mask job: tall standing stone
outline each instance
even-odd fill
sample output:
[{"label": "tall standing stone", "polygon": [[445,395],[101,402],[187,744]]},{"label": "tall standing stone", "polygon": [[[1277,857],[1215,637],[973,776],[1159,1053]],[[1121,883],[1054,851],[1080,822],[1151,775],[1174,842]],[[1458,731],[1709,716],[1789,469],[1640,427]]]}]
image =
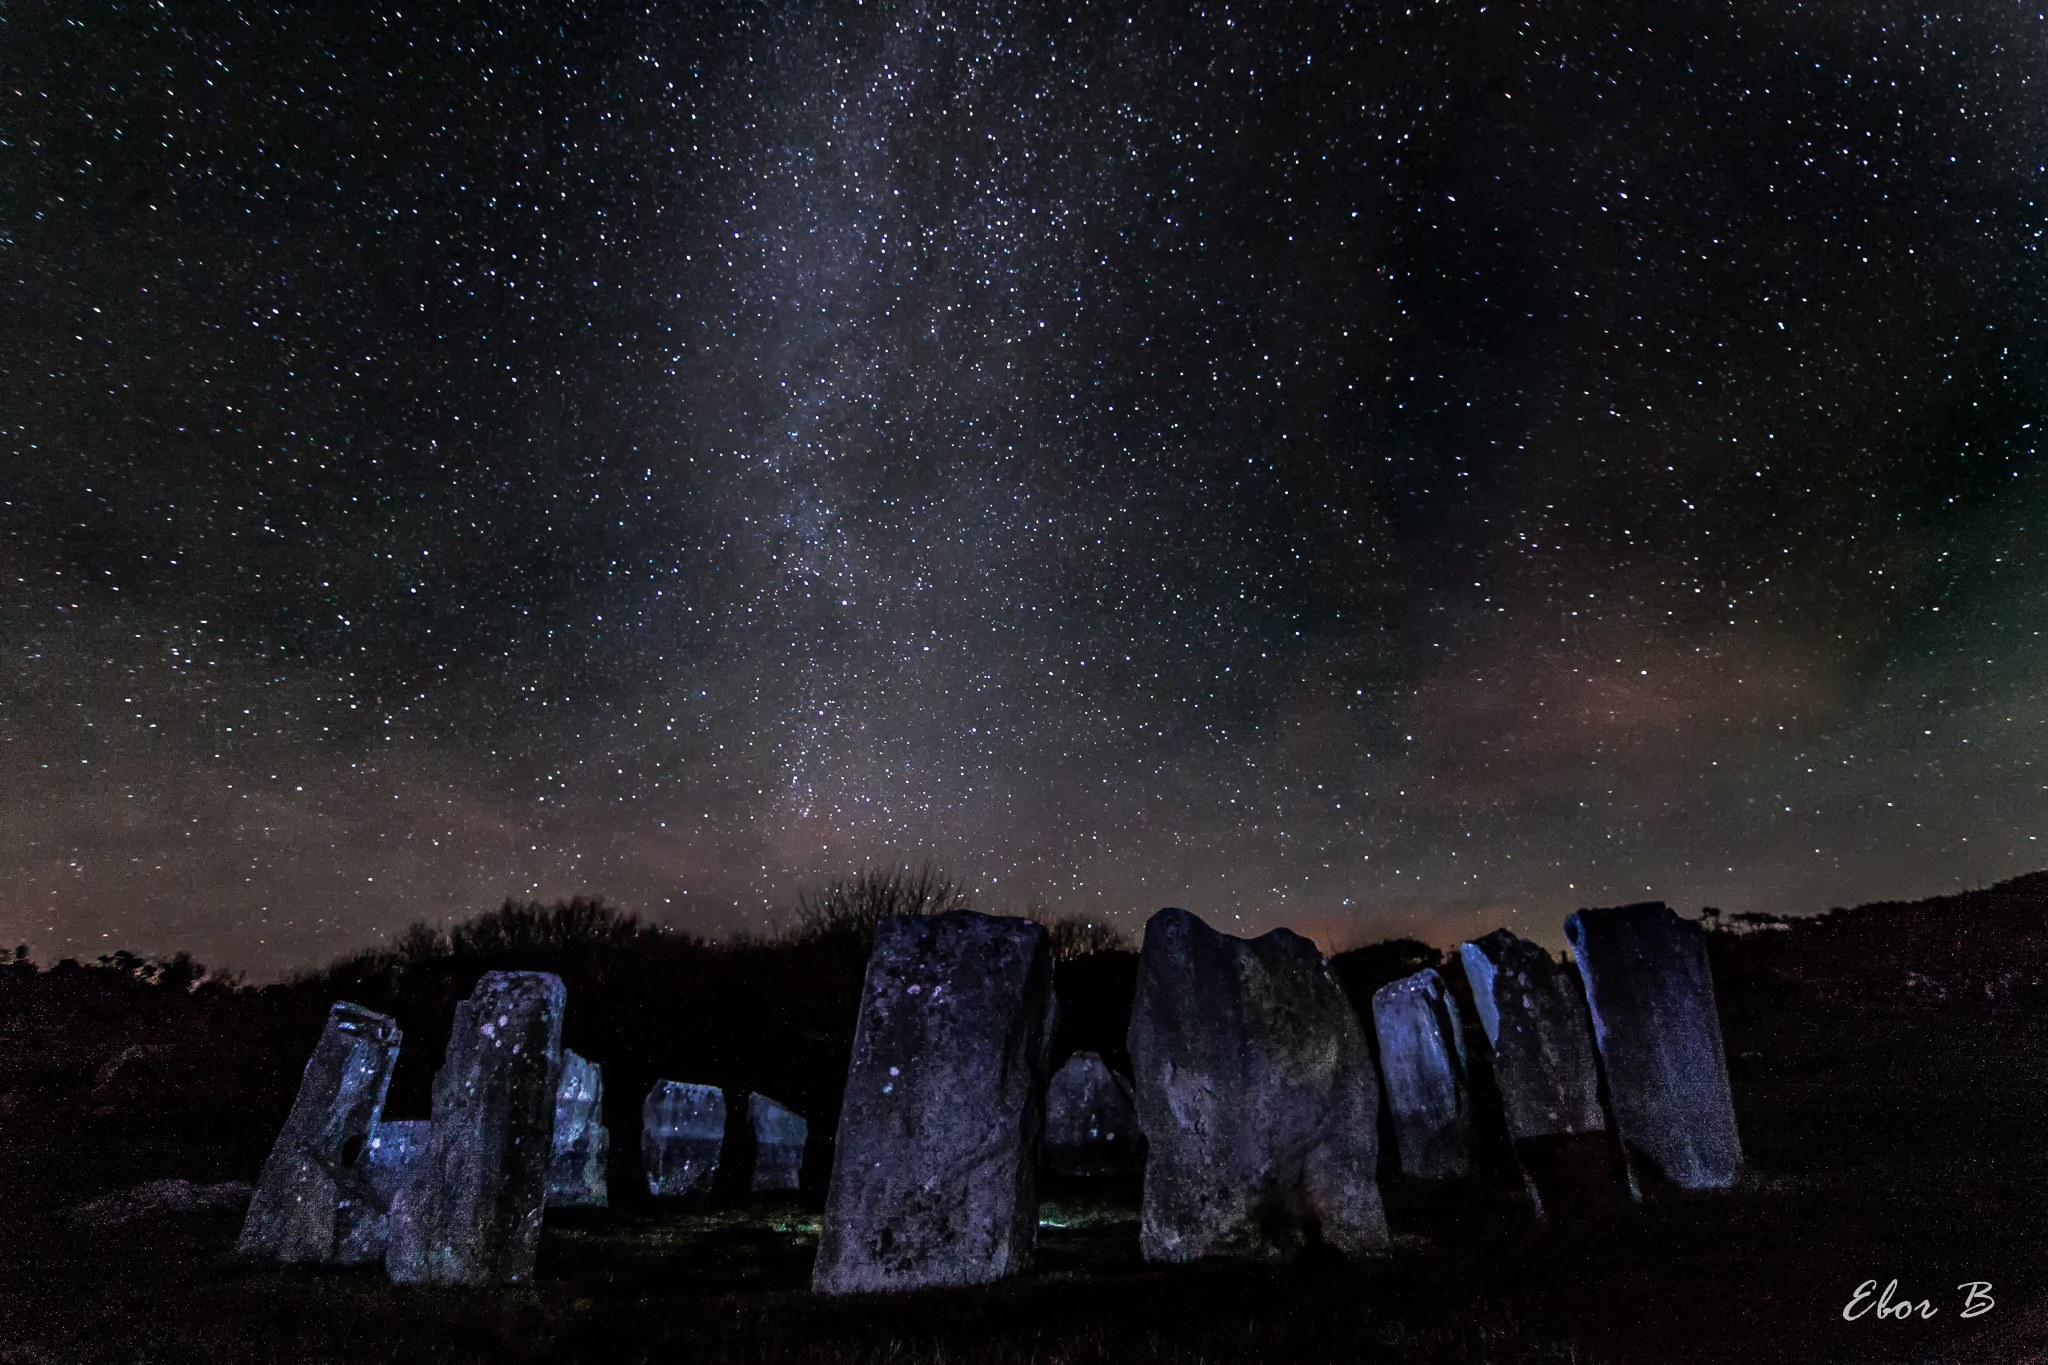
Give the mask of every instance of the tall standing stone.
[{"label": "tall standing stone", "polygon": [[604,1207],[608,1206],[607,1167],[609,1151],[609,1133],[602,1123],[602,1068],[572,1051],[565,1051],[557,1096],[547,1191],[547,1205],[565,1207]]},{"label": "tall standing stone", "polygon": [[808,1134],[807,1119],[775,1101],[756,1092],[748,1096],[748,1116],[755,1143],[755,1163],[751,1188],[757,1192],[798,1190]]},{"label": "tall standing stone", "polygon": [[1282,928],[1250,941],[1221,934],[1184,910],[1160,910],[1147,924],[1129,1033],[1139,1123],[1147,1143],[1140,1245],[1147,1260],[1180,1261],[1215,1255],[1278,1256],[1315,1241],[1350,1252],[1383,1247],[1389,1238],[1376,1179],[1378,1080],[1360,1021],[1321,954],[1309,940]]},{"label": "tall standing stone", "polygon": [[1481,1025],[1492,1051],[1492,1067],[1514,1153],[1539,1214],[1600,1202],[1612,1196],[1615,1186],[1610,1145],[1599,1096],[1599,1080],[1590,1023],[1581,990],[1567,971],[1544,948],[1501,929],[1462,946],[1461,956]]},{"label": "tall standing stone", "polygon": [[1430,968],[1378,988],[1371,1003],[1396,1148],[1404,1175],[1423,1180],[1456,1180],[1472,1174],[1474,1158],[1474,1115],[1462,1034],[1455,1001],[1435,968]]},{"label": "tall standing stone", "polygon": [[1023,1269],[1035,1245],[1038,1214],[1036,1175],[1053,1020],[1052,957],[1045,928],[1030,921],[957,911],[881,920],[863,988],[813,1283],[823,1293],[854,1293],[989,1282]]},{"label": "tall standing stone", "polygon": [[1702,930],[1657,901],[1614,908],[1580,910],[1566,920],[1566,932],[1580,966],[1632,1194],[1639,1198],[1645,1185],[1661,1182],[1684,1190],[1723,1189],[1735,1183],[1742,1160],[1711,973]]},{"label": "tall standing stone", "polygon": [[247,1213],[237,1248],[244,1254],[287,1262],[333,1262],[339,1260],[361,1197],[362,1178],[358,1168],[369,1133],[379,1120],[402,1037],[393,1019],[346,1001],[331,1007],[323,1032],[304,1069],[296,1099],[264,1168]]},{"label": "tall standing stone", "polygon": [[642,1155],[650,1194],[664,1198],[711,1190],[721,1162],[727,1108],[723,1091],[713,1086],[657,1080],[643,1103]]},{"label": "tall standing stone", "polygon": [[562,1063],[560,1040],[567,992],[558,976],[536,972],[487,972],[469,998],[457,1005],[448,1050],[433,1087],[433,1115],[425,1147],[412,1162],[391,1209],[386,1268],[394,1282],[454,1285],[521,1283],[532,1275],[545,1200],[555,1106]]},{"label": "tall standing stone", "polygon": [[1047,1089],[1045,1153],[1048,1168],[1069,1176],[1100,1176],[1135,1170],[1139,1162],[1141,1142],[1132,1088],[1128,1080],[1116,1074],[1095,1051],[1072,1054],[1055,1074]]}]

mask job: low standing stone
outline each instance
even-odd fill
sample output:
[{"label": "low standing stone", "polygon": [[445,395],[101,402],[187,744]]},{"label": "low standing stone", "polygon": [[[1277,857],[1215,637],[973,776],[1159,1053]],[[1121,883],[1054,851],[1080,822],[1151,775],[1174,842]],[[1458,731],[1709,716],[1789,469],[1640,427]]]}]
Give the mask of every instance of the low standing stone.
[{"label": "low standing stone", "polygon": [[886,918],[878,926],[863,988],[813,1283],[821,1293],[855,1293],[989,1282],[1023,1269],[1035,1245],[1038,1215],[1036,1176],[1053,1016],[1052,957],[1045,929],[1029,921],[954,910],[941,915]]},{"label": "low standing stone", "polygon": [[1462,946],[1461,956],[1483,1031],[1491,1047],[1493,1069],[1513,1150],[1539,1214],[1610,1199],[1615,1187],[1608,1133],[1599,1098],[1599,1082],[1589,1019],[1580,987],[1544,948],[1501,929]]},{"label": "low standing stone", "polygon": [[748,1096],[748,1115],[755,1142],[755,1164],[751,1188],[758,1192],[798,1190],[808,1134],[807,1119],[775,1101],[756,1092]]},{"label": "low standing stone", "polygon": [[1378,1082],[1360,1020],[1313,943],[1283,928],[1249,941],[1219,933],[1188,912],[1169,907],[1147,924],[1129,1033],[1139,1123],[1147,1143],[1140,1245],[1149,1261],[1180,1261],[1215,1255],[1277,1257],[1316,1240],[1349,1253],[1382,1247],[1389,1239],[1376,1178]]},{"label": "low standing stone", "polygon": [[389,1212],[407,1172],[425,1146],[431,1124],[423,1120],[394,1121],[382,1120],[372,1129],[358,1167],[362,1177],[351,1206],[338,1262],[349,1265],[374,1264],[384,1259],[389,1243]]},{"label": "low standing stone", "polygon": [[1580,910],[1566,920],[1566,932],[1580,964],[1618,1136],[1622,1142],[1631,1193],[1640,1198],[1644,1185],[1661,1182],[1686,1190],[1724,1189],[1735,1183],[1742,1159],[1704,933],[1658,901],[1613,908]]},{"label": "low standing stone", "polygon": [[1438,971],[1430,968],[1379,988],[1372,997],[1372,1010],[1397,1151],[1404,1174],[1418,1179],[1445,1180],[1467,1177],[1473,1170],[1474,1124],[1463,1039],[1455,1003]]},{"label": "low standing stone", "polygon": [[720,1164],[726,1121],[726,1103],[722,1089],[659,1079],[643,1102],[643,1160],[650,1194],[667,1198],[711,1189]]},{"label": "low standing stone", "polygon": [[1139,1162],[1141,1140],[1136,1118],[1134,1097],[1130,1082],[1113,1072],[1097,1052],[1079,1052],[1068,1058],[1055,1074],[1047,1089],[1045,1154],[1048,1168],[1070,1176],[1097,1176],[1135,1170]]},{"label": "low standing stone", "polygon": [[602,1125],[602,1068],[570,1050],[564,1052],[561,1079],[556,1098],[552,1150],[548,1177],[547,1202],[550,1206],[606,1207],[609,1201],[606,1174],[609,1149],[609,1131]]},{"label": "low standing stone", "polygon": [[323,1032],[304,1070],[299,1090],[252,1198],[237,1247],[243,1254],[290,1262],[335,1262],[348,1235],[348,1224],[360,1184],[357,1168],[367,1136],[379,1120],[402,1033],[393,1019],[346,1001],[331,1007]]},{"label": "low standing stone", "polygon": [[434,1081],[432,1118],[427,1140],[399,1187],[391,1213],[386,1268],[394,1282],[454,1285],[517,1283],[531,1278],[545,1201],[555,1105],[562,1062],[560,1040],[567,993],[560,978],[545,972],[490,972],[458,1007],[445,1060]]}]

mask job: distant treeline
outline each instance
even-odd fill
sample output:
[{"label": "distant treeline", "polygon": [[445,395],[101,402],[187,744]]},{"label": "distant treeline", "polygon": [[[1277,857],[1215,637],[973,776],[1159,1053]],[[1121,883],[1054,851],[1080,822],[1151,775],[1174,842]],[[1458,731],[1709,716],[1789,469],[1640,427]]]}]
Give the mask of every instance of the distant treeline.
[{"label": "distant treeline", "polygon": [[[131,1120],[138,1126],[125,1150],[138,1178],[169,1173],[248,1177],[270,1144],[330,1004],[344,998],[396,1017],[405,1037],[386,1112],[393,1118],[422,1118],[456,1005],[486,970],[547,970],[568,985],[565,1045],[602,1064],[618,1190],[636,1187],[639,1103],[657,1078],[763,1092],[809,1116],[813,1133],[829,1139],[836,1121],[866,958],[881,918],[965,907],[969,900],[943,872],[926,868],[865,870],[804,893],[789,927],[777,933],[715,941],[650,924],[596,900],[512,903],[445,930],[417,923],[390,943],[265,986],[213,974],[184,954],[152,959],[125,952],[38,969],[22,948],[0,962],[0,1148],[11,1122],[72,1124],[78,1153],[107,1146],[99,1127]],[[2048,975],[2048,872],[1975,891],[1913,903],[1879,903],[1802,919],[1703,912],[1724,1013],[1808,1003],[1862,1009],[2015,1009],[2036,1000]],[[1135,944],[1104,925],[1063,919],[1048,923],[1058,956],[1056,1053],[1096,1050],[1121,1070],[1137,963]],[[1449,959],[1444,951],[1408,938],[1337,953],[1332,967],[1363,1015],[1377,986]],[[91,1185],[108,1172],[81,1168],[14,1172],[17,1178]]]}]

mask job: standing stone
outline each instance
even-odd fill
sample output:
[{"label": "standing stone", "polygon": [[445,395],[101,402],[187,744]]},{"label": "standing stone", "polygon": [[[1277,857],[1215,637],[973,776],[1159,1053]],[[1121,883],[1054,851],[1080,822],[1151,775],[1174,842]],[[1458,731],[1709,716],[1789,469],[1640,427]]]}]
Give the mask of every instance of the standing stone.
[{"label": "standing stone", "polygon": [[1455,1003],[1438,971],[1429,968],[1379,988],[1372,997],[1372,1009],[1396,1147],[1404,1174],[1422,1180],[1455,1180],[1472,1174],[1474,1154],[1474,1117],[1463,1039]]},{"label": "standing stone", "polygon": [[566,994],[562,981],[550,972],[489,972],[468,999],[458,1004],[447,1053],[433,1087],[433,1116],[427,1140],[402,1181],[391,1211],[386,1269],[395,1282],[464,1285],[522,1283],[532,1275],[545,1200],[555,1106],[562,1063],[560,1041]]},{"label": "standing stone", "polygon": [[1026,920],[955,911],[939,915],[889,918],[879,922],[863,988],[813,1283],[821,1293],[854,1293],[989,1282],[1023,1270],[1035,1245],[1038,1217],[1036,1174],[1053,1019],[1052,956],[1045,928]]},{"label": "standing stone", "polygon": [[1113,1072],[1096,1052],[1077,1052],[1055,1072],[1046,1094],[1046,1164],[1053,1170],[1069,1176],[1099,1176],[1136,1170],[1139,1162],[1140,1141],[1131,1082]]},{"label": "standing stone", "polygon": [[726,1104],[723,1091],[716,1087],[657,1080],[643,1103],[643,1162],[651,1195],[673,1197],[711,1189],[719,1168],[726,1121]]},{"label": "standing stone", "polygon": [[362,1181],[357,1168],[368,1136],[379,1119],[400,1045],[401,1032],[393,1019],[346,1001],[332,1006],[324,1030],[304,1070],[296,1099],[263,1170],[237,1245],[241,1253],[286,1262],[335,1262],[345,1240]]},{"label": "standing stone", "polygon": [[604,1207],[608,1206],[607,1170],[609,1135],[601,1120],[602,1090],[602,1068],[573,1052],[564,1050],[561,1080],[556,1096],[552,1151],[548,1176],[547,1205],[565,1207]]},{"label": "standing stone", "polygon": [[751,1188],[758,1192],[798,1190],[808,1131],[807,1120],[774,1100],[753,1092],[748,1098],[748,1115],[755,1142],[755,1164]]},{"label": "standing stone", "polygon": [[1148,1141],[1140,1243],[1148,1261],[1181,1261],[1214,1255],[1276,1257],[1316,1241],[1347,1252],[1383,1247],[1389,1238],[1376,1179],[1378,1080],[1360,1021],[1321,954],[1309,940],[1282,928],[1250,941],[1221,934],[1184,910],[1168,908],[1153,916],[1146,929],[1129,1032],[1139,1126]]},{"label": "standing stone", "polygon": [[1599,1098],[1599,1082],[1589,1019],[1581,991],[1563,966],[1541,947],[1501,929],[1462,946],[1461,956],[1481,1026],[1491,1048],[1493,1070],[1513,1151],[1540,1216],[1547,1216],[1553,1205],[1567,1208],[1605,1201],[1614,1191],[1611,1150]]},{"label": "standing stone", "polygon": [[389,1212],[407,1172],[425,1146],[430,1127],[428,1121],[380,1121],[371,1131],[359,1165],[361,1180],[345,1220],[346,1231],[336,1259],[343,1265],[371,1264],[383,1261],[389,1243]]},{"label": "standing stone", "polygon": [[1741,1165],[1741,1154],[1713,985],[1702,931],[1658,901],[1615,908],[1581,910],[1566,919],[1566,932],[1580,966],[1632,1195],[1639,1198],[1646,1184],[1663,1183],[1684,1190],[1725,1189],[1734,1183]]}]

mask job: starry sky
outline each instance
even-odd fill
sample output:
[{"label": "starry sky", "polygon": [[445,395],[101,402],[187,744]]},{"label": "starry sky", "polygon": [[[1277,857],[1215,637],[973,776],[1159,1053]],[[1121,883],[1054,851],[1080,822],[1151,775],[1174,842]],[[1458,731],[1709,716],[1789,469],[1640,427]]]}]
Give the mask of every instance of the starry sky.
[{"label": "starry sky", "polygon": [[519,897],[591,894],[698,933],[765,928],[805,884],[865,862],[936,858],[999,910],[1085,914],[1135,930],[1163,903],[1245,932],[1290,923],[1332,948],[1405,932],[1446,944],[1503,923],[1554,943],[1571,908],[1637,898],[1781,913],[1948,890],[2048,866],[2048,478],[2037,453],[2048,396],[2048,18],[2032,6],[1735,0],[1038,6],[1012,3],[101,4],[12,8],[0,18],[0,931],[39,956],[179,948],[263,976]]}]

